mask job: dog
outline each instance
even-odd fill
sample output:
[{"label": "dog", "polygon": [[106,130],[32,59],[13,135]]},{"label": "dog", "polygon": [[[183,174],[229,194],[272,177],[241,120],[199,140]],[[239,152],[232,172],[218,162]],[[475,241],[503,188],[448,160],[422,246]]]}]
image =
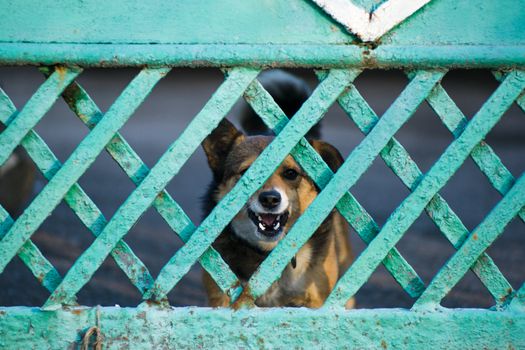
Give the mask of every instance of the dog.
[{"label": "dog", "polygon": [[[261,263],[287,233],[320,191],[291,156],[287,156],[278,168],[260,189],[255,193],[214,242],[213,246],[242,282],[247,282]],[[307,242],[285,268],[280,279],[275,282],[266,293],[255,301],[256,305],[262,307],[301,307],[318,308],[322,306],[341,274],[345,272],[353,260],[350,242],[348,238],[349,230],[348,224],[337,211],[333,210]],[[205,197],[205,213],[209,214],[213,208],[233,187],[245,171],[272,140],[273,136],[261,135],[248,136],[236,129],[227,119],[223,119],[215,130],[204,140],[202,145],[214,177]],[[308,141],[334,172],[342,165],[343,158],[336,148],[325,142],[318,140]],[[203,280],[208,296],[209,305],[213,307],[227,307],[230,303],[229,296],[222,292],[208,273],[204,271]],[[355,306],[352,298],[346,305],[347,309]]]},{"label": "dog", "polygon": [[[272,97],[288,118],[291,118],[308,98],[311,93],[310,87],[301,79],[283,70],[277,69],[263,72],[258,78],[259,81]],[[246,134],[251,135],[272,135],[271,132],[257,115],[247,104],[242,110],[240,123]],[[321,125],[318,123],[310,129],[306,135],[307,138],[318,139],[321,137]]]}]

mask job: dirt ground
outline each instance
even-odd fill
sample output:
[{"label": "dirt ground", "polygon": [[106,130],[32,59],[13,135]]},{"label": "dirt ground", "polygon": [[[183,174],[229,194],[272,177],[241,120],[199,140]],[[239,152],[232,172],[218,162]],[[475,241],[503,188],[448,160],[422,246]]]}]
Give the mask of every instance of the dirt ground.
[{"label": "dirt ground", "polygon": [[[176,69],[162,81],[120,132],[150,168],[204,104],[222,80],[221,71],[208,69],[198,70]],[[93,242],[93,237],[69,208],[62,202],[32,237],[34,242],[63,276],[78,256]],[[501,198],[470,158],[452,178],[441,193],[469,230],[474,229]],[[427,284],[455,250],[427,216],[423,213],[396,246]],[[423,104],[407,124],[395,135],[425,173],[453,140],[451,135],[427,105]],[[351,191],[377,222],[381,226],[409,192],[381,159],[377,159]],[[182,244],[155,210],[149,209],[124,239],[155,276]],[[135,187],[122,170],[103,152],[78,182],[109,220]],[[142,298],[112,260],[108,259],[78,295],[79,303],[87,305],[112,305],[131,306],[139,304]],[[513,106],[486,139],[516,178],[525,171],[525,117],[517,106]],[[63,101],[59,101],[36,127],[37,131],[61,161],[65,161],[88,131],[68,109]],[[196,224],[201,221],[200,200],[211,177],[203,152],[199,149],[166,188]],[[525,282],[525,225],[515,218],[488,252],[514,288],[518,288]],[[471,118],[498,84],[487,71],[453,71],[444,78],[443,86],[467,116]],[[35,279],[19,259],[15,258],[0,276],[0,305],[41,305],[49,294]],[[383,113],[406,85],[406,79],[400,71],[369,71],[359,77],[355,84],[379,116]],[[381,265],[357,294],[358,308],[410,307],[413,301],[396,283]],[[137,70],[87,70],[78,80],[104,112],[137,72]],[[322,128],[323,138],[332,143],[346,156],[364,137],[338,106],[333,106],[325,118]],[[6,91],[19,109],[43,80],[36,68],[0,68],[0,87]],[[494,303],[487,290],[470,271],[444,300],[443,305],[453,307],[489,307]],[[197,263],[169,295],[172,305],[205,305],[206,300],[201,281],[201,269]],[[356,256],[366,247],[353,231],[351,237]],[[296,72],[314,88],[316,82],[313,72],[300,70]],[[46,180],[39,175],[34,186],[33,197],[46,185]],[[240,102],[228,117],[235,121],[242,106]]]}]

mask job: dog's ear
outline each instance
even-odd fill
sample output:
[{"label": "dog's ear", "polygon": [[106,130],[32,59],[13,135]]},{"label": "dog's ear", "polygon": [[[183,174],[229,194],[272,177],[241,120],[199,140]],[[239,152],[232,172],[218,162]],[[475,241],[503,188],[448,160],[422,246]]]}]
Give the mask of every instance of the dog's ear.
[{"label": "dog's ear", "polygon": [[321,157],[327,164],[334,173],[338,170],[341,165],[343,164],[344,160],[340,153],[335,147],[330,144],[323,141],[315,140],[308,140],[314,149],[318,152]]},{"label": "dog's ear", "polygon": [[219,181],[222,177],[224,172],[224,165],[226,158],[232,147],[243,139],[244,135],[235,128],[232,123],[225,119],[223,119],[219,124],[216,129],[213,130],[211,134],[206,137],[202,144],[202,146],[207,157],[209,165],[212,170],[215,179]]}]

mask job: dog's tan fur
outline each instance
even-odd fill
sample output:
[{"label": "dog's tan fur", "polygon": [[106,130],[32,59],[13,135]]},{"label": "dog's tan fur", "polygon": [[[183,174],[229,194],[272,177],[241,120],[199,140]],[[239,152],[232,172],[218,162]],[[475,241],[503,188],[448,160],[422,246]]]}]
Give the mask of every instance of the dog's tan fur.
[{"label": "dog's tan fur", "polygon": [[[297,254],[295,258],[295,264],[289,263],[281,276],[264,295],[256,300],[257,306],[302,306],[316,308],[321,306],[333,288],[338,278],[349,266],[352,260],[351,248],[348,238],[348,226],[344,219],[334,210]],[[207,212],[230,191],[243,173],[270,142],[273,137],[263,136],[245,136],[225,119],[202,144],[215,177],[207,199]],[[235,217],[230,225],[223,231],[214,244],[215,247],[234,272],[243,282],[247,281],[267,255],[278,243],[278,241],[267,241],[250,236],[249,232],[238,232],[251,225],[246,205]],[[285,193],[288,202],[289,217],[283,229],[284,236],[297,219],[317,196],[318,190],[314,184],[305,174],[292,157],[288,156],[262,187],[251,197],[250,201],[256,200],[261,192],[277,188]],[[220,290],[209,274],[205,272],[203,277],[209,300],[210,307],[229,306],[229,297]],[[342,164],[342,157],[334,147],[322,141],[311,141],[312,145],[334,171]],[[300,175],[293,181],[282,176],[289,169],[293,169]],[[348,302],[347,307],[353,307],[353,299]]]}]

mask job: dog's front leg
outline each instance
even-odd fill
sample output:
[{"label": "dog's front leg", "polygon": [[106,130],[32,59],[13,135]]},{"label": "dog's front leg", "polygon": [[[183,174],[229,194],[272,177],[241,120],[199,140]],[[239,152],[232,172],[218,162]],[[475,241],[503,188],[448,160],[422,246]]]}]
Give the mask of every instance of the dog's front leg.
[{"label": "dog's front leg", "polygon": [[208,302],[209,306],[214,307],[228,307],[230,303],[230,299],[229,296],[222,292],[216,283],[208,273],[205,270],[203,273],[203,281],[208,297]]}]

